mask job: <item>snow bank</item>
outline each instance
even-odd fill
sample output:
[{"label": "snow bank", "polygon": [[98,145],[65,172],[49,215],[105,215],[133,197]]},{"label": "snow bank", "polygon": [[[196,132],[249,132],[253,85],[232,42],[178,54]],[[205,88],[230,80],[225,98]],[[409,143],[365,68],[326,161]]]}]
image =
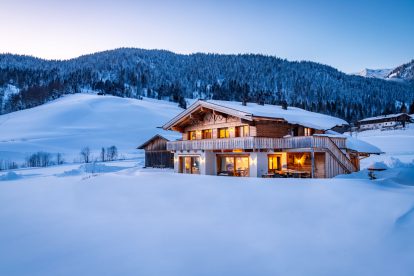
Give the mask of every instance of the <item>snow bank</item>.
[{"label": "snow bank", "polygon": [[0,175],[0,181],[16,180],[22,178],[22,176],[12,171],[11,171],[9,172],[8,172],[2,175]]},{"label": "snow bank", "polygon": [[121,166],[105,165],[107,164],[99,163],[87,163],[89,164],[84,164],[79,166],[79,168],[77,168],[65,171],[62,173],[55,174],[55,175],[60,177],[71,176],[75,176],[80,175],[86,173],[102,173],[115,172],[120,171],[125,169],[125,167]]}]

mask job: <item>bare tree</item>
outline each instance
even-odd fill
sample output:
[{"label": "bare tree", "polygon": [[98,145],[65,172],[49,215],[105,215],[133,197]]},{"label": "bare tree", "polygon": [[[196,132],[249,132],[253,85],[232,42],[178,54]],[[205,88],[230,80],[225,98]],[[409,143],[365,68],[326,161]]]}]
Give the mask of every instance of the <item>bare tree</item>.
[{"label": "bare tree", "polygon": [[102,162],[105,162],[105,156],[106,158],[105,153],[105,148],[103,147],[102,146],[101,151],[100,157]]},{"label": "bare tree", "polygon": [[57,165],[60,165],[64,163],[63,155],[61,153],[57,153],[56,157]]},{"label": "bare tree", "polygon": [[26,158],[26,163],[28,167],[46,167],[51,165],[52,164],[51,159],[51,154],[46,152],[38,152],[36,153],[35,153]]},{"label": "bare tree", "polygon": [[89,163],[90,161],[90,148],[88,147],[84,147],[81,151],[80,153],[81,159],[84,163]]},{"label": "bare tree", "polygon": [[107,149],[107,160],[112,161],[117,159],[118,155],[117,147],[116,146],[112,146],[108,148]]}]

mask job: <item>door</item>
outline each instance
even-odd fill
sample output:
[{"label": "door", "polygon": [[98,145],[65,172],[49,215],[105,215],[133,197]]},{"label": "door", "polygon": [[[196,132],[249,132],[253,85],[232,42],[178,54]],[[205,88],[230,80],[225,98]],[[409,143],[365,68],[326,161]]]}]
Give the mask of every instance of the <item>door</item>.
[{"label": "door", "polygon": [[198,156],[180,156],[179,159],[179,171],[180,173],[189,174],[200,174],[200,157]]}]

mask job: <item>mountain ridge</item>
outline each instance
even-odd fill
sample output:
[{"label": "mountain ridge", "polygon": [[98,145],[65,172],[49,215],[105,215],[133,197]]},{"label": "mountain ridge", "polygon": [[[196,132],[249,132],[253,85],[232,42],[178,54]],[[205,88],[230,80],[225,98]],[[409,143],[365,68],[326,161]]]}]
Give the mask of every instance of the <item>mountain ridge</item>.
[{"label": "mountain ridge", "polygon": [[[35,106],[64,95],[94,90],[117,96],[135,98],[145,96],[183,103],[183,98],[193,98],[246,101],[247,100],[262,103],[279,103],[286,100],[290,105],[339,117],[352,121],[363,117],[376,115],[386,112],[395,112],[401,102],[412,102],[414,95],[414,85],[348,75],[330,66],[308,61],[289,61],[278,57],[255,54],[245,54],[229,55],[196,53],[192,54],[178,54],[165,50],[148,50],[136,48],[120,48],[86,55],[67,60],[47,60],[29,56],[6,54],[0,54],[0,103],[0,114]],[[5,102],[2,98],[5,87],[15,86],[20,92],[10,96]]]}]

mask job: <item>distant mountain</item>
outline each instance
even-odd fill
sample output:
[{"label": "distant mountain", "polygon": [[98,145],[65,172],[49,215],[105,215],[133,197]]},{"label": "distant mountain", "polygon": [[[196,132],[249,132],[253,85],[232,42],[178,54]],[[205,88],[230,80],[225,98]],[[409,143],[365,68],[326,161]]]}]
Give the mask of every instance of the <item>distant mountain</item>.
[{"label": "distant mountain", "polygon": [[387,76],[388,79],[396,79],[408,81],[414,81],[414,60],[411,60],[410,62],[397,67],[390,72]]},{"label": "distant mountain", "polygon": [[386,79],[389,74],[393,69],[365,69],[353,75],[356,75],[364,77],[373,78]]},{"label": "distant mountain", "polygon": [[351,121],[370,116],[399,111],[400,102],[412,103],[414,96],[414,87],[411,83],[386,81],[379,79],[348,75],[329,66],[307,61],[297,62],[274,57],[254,54],[225,55],[200,53],[188,55],[177,54],[163,50],[148,50],[132,48],[122,48],[83,56],[65,61],[45,60],[28,56],[0,54],[0,114],[37,106],[64,95],[92,91],[123,97],[137,98],[144,96],[173,101],[185,106],[185,98],[194,98],[247,101],[273,104],[287,101],[289,105],[336,116]]}]

